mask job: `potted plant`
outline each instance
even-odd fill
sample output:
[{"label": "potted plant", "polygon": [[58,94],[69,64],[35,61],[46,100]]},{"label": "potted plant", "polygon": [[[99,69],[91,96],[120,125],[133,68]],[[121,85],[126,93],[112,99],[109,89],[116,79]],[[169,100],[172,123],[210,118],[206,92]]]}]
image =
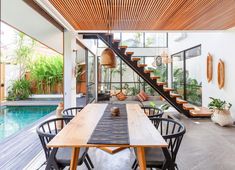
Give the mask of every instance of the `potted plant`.
[{"label": "potted plant", "polygon": [[231,115],[230,113],[230,109],[232,105],[231,103],[227,103],[227,102],[220,99],[215,99],[217,98],[210,97],[211,101],[212,100],[208,105],[209,109],[213,110],[213,113],[211,117],[212,121],[219,124],[220,126],[224,126],[231,125],[233,124],[233,120]]}]

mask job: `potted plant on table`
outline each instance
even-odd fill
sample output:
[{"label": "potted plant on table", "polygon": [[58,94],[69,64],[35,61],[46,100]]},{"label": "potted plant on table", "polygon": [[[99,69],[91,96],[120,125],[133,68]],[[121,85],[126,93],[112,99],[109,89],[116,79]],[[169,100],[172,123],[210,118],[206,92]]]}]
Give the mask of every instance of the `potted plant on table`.
[{"label": "potted plant on table", "polygon": [[208,105],[209,109],[213,110],[213,113],[211,117],[212,121],[219,124],[220,126],[224,126],[231,125],[233,124],[233,120],[231,115],[230,113],[230,109],[232,105],[231,103],[227,103],[227,102],[220,99],[215,99],[217,98],[210,97],[211,101],[212,100]]}]

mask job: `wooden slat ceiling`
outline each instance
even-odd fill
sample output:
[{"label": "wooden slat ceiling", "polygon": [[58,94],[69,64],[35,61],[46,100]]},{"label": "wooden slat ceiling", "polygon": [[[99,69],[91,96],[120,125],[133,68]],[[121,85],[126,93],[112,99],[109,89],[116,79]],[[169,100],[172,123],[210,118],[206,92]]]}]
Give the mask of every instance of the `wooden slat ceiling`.
[{"label": "wooden slat ceiling", "polygon": [[76,30],[224,30],[235,26],[235,0],[49,0],[52,5],[61,13]]}]

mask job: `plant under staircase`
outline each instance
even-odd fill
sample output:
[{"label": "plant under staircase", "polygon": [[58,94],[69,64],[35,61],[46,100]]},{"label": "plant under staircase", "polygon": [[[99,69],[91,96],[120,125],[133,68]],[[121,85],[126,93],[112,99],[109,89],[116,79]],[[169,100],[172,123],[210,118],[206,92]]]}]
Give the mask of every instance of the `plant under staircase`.
[{"label": "plant under staircase", "polygon": [[167,82],[163,82],[159,81],[160,77],[151,75],[152,70],[149,70],[145,68],[148,65],[140,63],[141,59],[141,58],[137,57],[133,57],[134,52],[126,52],[127,46],[120,46],[120,40],[114,40],[112,34],[102,33],[80,33],[83,34],[83,39],[99,39],[115,52],[117,56],[119,56],[122,61],[123,61],[131,68],[157,92],[171,105],[179,112],[189,117],[207,117],[211,115],[211,112],[205,108],[201,107],[198,107],[188,103],[187,101],[183,100],[179,94],[173,93],[174,89],[169,87],[167,87]]}]

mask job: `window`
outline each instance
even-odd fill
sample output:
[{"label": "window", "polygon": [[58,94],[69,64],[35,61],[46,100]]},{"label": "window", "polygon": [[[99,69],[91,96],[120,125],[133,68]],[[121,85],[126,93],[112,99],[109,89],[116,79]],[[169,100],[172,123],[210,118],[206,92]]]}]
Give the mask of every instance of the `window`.
[{"label": "window", "polygon": [[197,105],[201,105],[202,101],[202,94],[201,90],[202,84],[201,79],[202,81],[201,72],[201,68],[196,64],[194,63],[200,63],[201,61],[201,46],[185,51],[185,59],[186,65],[185,63],[186,69],[186,99],[191,103],[193,103]]},{"label": "window", "polygon": [[175,88],[177,93],[182,95],[183,98],[191,103],[196,105],[201,106],[202,102],[202,98],[201,89],[202,85],[201,78],[202,80],[201,74],[201,70],[199,66],[198,68],[198,63],[200,63],[201,59],[201,46],[197,46],[190,49],[185,50],[179,53],[172,55],[172,61],[173,59],[172,66],[172,84],[173,88]]},{"label": "window", "polygon": [[172,77],[173,75],[172,80],[172,86],[176,91],[179,94],[183,97],[184,97],[184,52],[182,52],[172,55]]},{"label": "window", "polygon": [[86,94],[87,99],[87,103],[88,103],[92,102],[95,98],[95,55],[88,51],[87,59],[86,63],[87,67],[87,96]]},{"label": "window", "polygon": [[[127,94],[132,96],[138,94],[140,90],[143,90],[150,95],[157,95],[157,94],[154,89],[153,89],[144,82],[131,68],[118,58],[117,59],[117,67],[111,70],[112,69],[106,69],[103,67],[99,66],[99,73],[98,77],[99,81],[99,92],[102,93],[113,91],[119,92],[121,90]],[[157,76],[161,76],[161,81],[166,81],[167,75],[167,66],[163,64],[161,67],[157,67],[157,68],[150,65],[149,69],[153,69],[154,70],[153,74]],[[152,56],[136,56],[138,57],[142,57],[143,59],[143,64],[147,61],[153,61],[154,57]],[[112,75],[111,80],[110,78],[110,74]],[[99,60],[100,56],[99,58],[98,56],[98,62]]]},{"label": "window", "polygon": [[[124,32],[126,33],[115,32],[114,35],[114,39],[118,39],[121,40],[121,45],[125,45],[132,48],[166,48],[167,46],[167,33],[146,33],[142,32],[128,33]],[[98,40],[98,48],[106,48],[107,46],[100,40]]]},{"label": "window", "polygon": [[[102,40],[98,40],[98,41],[97,45],[98,43],[98,48],[107,48],[107,45],[104,44]],[[121,37],[121,33],[116,32],[115,34],[114,32],[114,36],[113,39],[119,39],[120,41]]]},{"label": "window", "polygon": [[167,47],[167,34],[165,33],[145,33],[145,47]]},{"label": "window", "polygon": [[122,33],[122,40],[121,44],[124,45],[128,46],[129,47],[144,47],[144,42],[143,33],[139,32],[137,33]]}]

